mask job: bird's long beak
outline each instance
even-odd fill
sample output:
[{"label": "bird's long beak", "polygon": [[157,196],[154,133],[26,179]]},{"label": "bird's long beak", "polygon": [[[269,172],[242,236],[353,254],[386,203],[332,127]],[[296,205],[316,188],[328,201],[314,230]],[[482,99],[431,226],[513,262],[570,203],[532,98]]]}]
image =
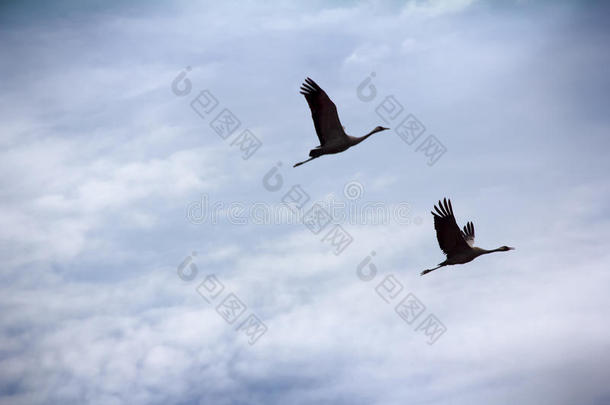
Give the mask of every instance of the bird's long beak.
[{"label": "bird's long beak", "polygon": [[382,127],[383,130],[388,130],[391,128]]},{"label": "bird's long beak", "polygon": [[509,250],[515,250],[515,247],[508,247]]}]

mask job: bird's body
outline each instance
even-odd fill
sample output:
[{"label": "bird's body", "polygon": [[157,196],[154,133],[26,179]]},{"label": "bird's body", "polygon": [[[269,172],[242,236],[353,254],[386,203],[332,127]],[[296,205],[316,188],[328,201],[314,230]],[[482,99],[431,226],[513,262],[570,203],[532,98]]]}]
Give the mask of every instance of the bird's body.
[{"label": "bird's body", "polygon": [[310,108],[316,132],[320,141],[320,145],[309,152],[310,158],[293,166],[296,167],[323,155],[340,153],[361,142],[373,134],[388,129],[377,125],[377,127],[367,134],[361,137],[350,136],[346,134],[343,127],[340,122],[335,104],[330,99],[324,91],[312,80],[312,79],[307,78],[301,87],[300,93],[304,95]]},{"label": "bird's body", "polygon": [[421,275],[426,274],[443,266],[467,263],[482,255],[495,252],[512,250],[512,247],[504,246],[491,250],[484,249],[474,246],[474,225],[470,221],[461,231],[458,226],[454,216],[450,200],[444,199],[442,204],[440,200],[437,206],[434,207],[437,212],[432,212],[438,242],[441,249],[447,257],[446,261],[441,262],[437,267],[423,271]]}]

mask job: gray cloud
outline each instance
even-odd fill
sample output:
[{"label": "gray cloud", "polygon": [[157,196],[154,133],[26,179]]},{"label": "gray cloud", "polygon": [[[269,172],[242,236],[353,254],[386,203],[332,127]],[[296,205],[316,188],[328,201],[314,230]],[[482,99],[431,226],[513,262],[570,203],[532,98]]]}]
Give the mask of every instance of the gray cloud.
[{"label": "gray cloud", "polygon": [[[87,6],[77,4],[5,6],[0,42],[3,46],[0,122],[0,233],[2,262],[0,307],[0,403],[211,403],[215,404],[322,403],[508,403],[601,404],[610,397],[604,378],[608,359],[607,297],[608,183],[607,136],[607,37],[601,5],[578,6],[568,3],[433,1],[386,5],[370,2],[332,5],[178,4]],[[186,207],[205,193],[218,201],[278,204],[288,187],[300,183],[314,201],[342,195],[344,185],[353,179],[363,184],[366,199],[394,204],[406,201],[423,224],[344,225],[355,241],[340,257],[301,225],[195,225],[185,219]],[[289,167],[315,145],[314,130],[297,85],[307,75],[317,80],[334,100],[347,131],[356,136],[383,122],[374,109],[385,96],[392,94],[446,145],[448,152],[435,166],[427,167],[424,157],[389,131],[344,154],[325,158],[295,171]],[[418,271],[442,260],[428,212],[437,198],[452,197],[459,222],[475,221],[479,246],[516,245],[517,251],[482,258],[470,264],[421,278]],[[218,137],[188,106],[196,91],[208,89],[264,142],[254,158],[244,161],[234,146]],[[212,272],[269,326],[267,333],[253,346],[196,293],[195,287]],[[375,293],[375,285],[392,273],[449,329],[433,346]],[[188,65],[194,93],[183,99],[171,94],[170,82]],[[368,284],[356,278],[356,266],[374,249],[379,276]],[[262,187],[263,175],[280,160],[285,186],[275,194]],[[194,250],[199,273],[191,283],[180,280],[175,267]],[[373,71],[378,98],[367,104],[356,98],[356,86]]]}]

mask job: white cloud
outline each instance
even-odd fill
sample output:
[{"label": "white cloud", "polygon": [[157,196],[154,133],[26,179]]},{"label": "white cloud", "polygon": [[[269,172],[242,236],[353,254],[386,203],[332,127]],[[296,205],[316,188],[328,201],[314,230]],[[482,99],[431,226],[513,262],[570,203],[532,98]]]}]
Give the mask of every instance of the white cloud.
[{"label": "white cloud", "polygon": [[445,14],[450,14],[462,11],[475,2],[475,0],[428,0],[424,1],[416,0],[411,0],[403,7],[402,14],[409,16],[413,16],[436,17]]},{"label": "white cloud", "polygon": [[[2,280],[0,300],[0,403],[254,403],[495,403],[602,403],[609,395],[604,381],[610,331],[606,326],[608,222],[603,211],[608,204],[606,116],[595,113],[605,99],[586,98],[607,83],[605,75],[581,74],[590,61],[603,62],[597,43],[581,32],[569,41],[559,35],[575,17],[519,6],[519,18],[500,13],[469,14],[469,1],[408,2],[401,10],[374,2],[322,10],[316,5],[180,5],[134,14],[119,8],[115,14],[91,12],[68,26],[53,20],[16,28],[14,58],[3,59],[0,69],[4,76],[0,130]],[[338,258],[322,240],[299,224],[268,225],[192,224],[185,219],[185,207],[205,193],[217,201],[264,202],[275,208],[290,185],[301,184],[314,200],[341,196],[346,182],[362,182],[366,201],[406,202],[422,225],[344,225],[355,241]],[[385,95],[393,94],[448,146],[448,153],[434,167],[428,167],[422,154],[389,131],[339,156],[328,156],[295,170],[289,166],[318,141],[297,85],[304,75],[315,76],[337,104],[343,123],[356,134],[381,122],[374,109]],[[516,245],[517,251],[485,256],[465,266],[456,266],[421,277],[418,272],[442,260],[428,210],[445,194],[453,198],[459,223],[474,219],[478,246]],[[265,142],[255,157],[246,161],[189,108],[189,98],[176,98],[168,87],[177,73],[190,64],[194,91],[207,88]],[[252,347],[194,288],[211,272],[267,324],[268,332]],[[375,286],[388,274],[394,274],[408,292],[414,293],[449,329],[433,346],[375,293]],[[379,99],[366,104],[355,97],[355,86],[373,70]],[[281,160],[284,189],[270,193],[261,184],[265,171]],[[373,282],[361,282],[355,274],[356,267],[372,250],[379,273]],[[196,250],[197,278],[188,284],[178,278],[175,266]],[[584,59],[578,63],[561,63],[573,53]],[[583,90],[573,100],[568,82]],[[582,42],[591,45],[587,52],[576,51]]]}]

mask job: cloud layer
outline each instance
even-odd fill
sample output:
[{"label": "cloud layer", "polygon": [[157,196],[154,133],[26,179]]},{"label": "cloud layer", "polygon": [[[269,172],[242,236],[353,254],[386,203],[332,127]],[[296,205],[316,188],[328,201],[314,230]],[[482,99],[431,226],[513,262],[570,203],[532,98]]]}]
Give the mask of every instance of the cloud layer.
[{"label": "cloud layer", "polygon": [[[605,379],[610,350],[607,291],[610,185],[608,178],[608,79],[602,67],[609,64],[603,6],[520,2],[412,1],[402,5],[375,2],[297,5],[191,3],[88,6],[65,1],[51,7],[30,2],[5,7],[1,18],[0,107],[0,255],[2,262],[0,301],[0,403],[267,404],[271,403],[394,404],[405,403],[604,404],[610,397]],[[217,202],[278,205],[291,186],[300,185],[314,201],[333,198],[350,203],[344,185],[356,181],[364,187],[356,203],[381,201],[390,206],[408,202],[410,224],[342,224],[354,240],[340,255],[302,224],[194,224],[187,219],[187,207],[205,194]],[[383,123],[375,108],[391,94],[448,148],[435,165],[389,130],[345,153],[291,169],[317,142],[307,108],[297,89],[304,76],[315,78],[335,102],[348,133],[358,136]],[[518,247],[516,251],[485,256],[472,263],[419,277],[419,272],[443,260],[436,243],[429,212],[437,199],[451,196],[459,223],[475,222],[478,246],[491,248],[505,244]],[[248,161],[229,140],[223,140],[188,106],[192,98],[206,88],[264,143]],[[253,346],[236,322],[229,325],[196,289],[212,273],[247,306],[245,314],[256,314],[268,330]],[[390,274],[404,286],[399,299],[412,292],[426,307],[423,317],[409,326],[375,289]],[[448,329],[432,346],[416,324],[431,313]],[[192,92],[187,98],[173,95],[170,83],[188,66]],[[357,98],[357,86],[372,73],[377,97],[370,103]],[[367,256],[379,272],[372,281],[360,281],[355,270]],[[181,280],[176,269],[190,254],[198,272],[192,281]],[[268,191],[262,180],[273,166],[284,181],[281,191]]]}]

